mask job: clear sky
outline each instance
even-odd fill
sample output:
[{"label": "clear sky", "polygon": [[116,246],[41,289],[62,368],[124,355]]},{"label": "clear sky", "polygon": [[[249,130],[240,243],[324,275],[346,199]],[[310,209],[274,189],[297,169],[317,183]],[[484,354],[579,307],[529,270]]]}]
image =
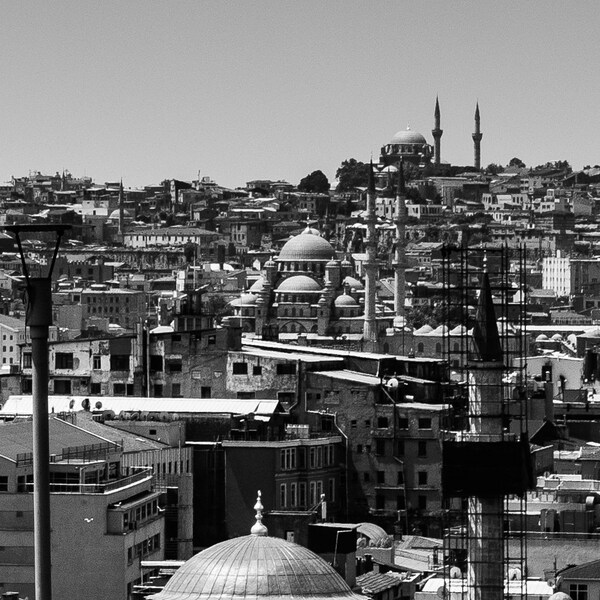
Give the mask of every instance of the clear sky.
[{"label": "clear sky", "polygon": [[122,178],[126,187],[154,183],[172,177],[188,180],[207,174],[223,185],[238,186],[253,178],[285,179],[293,183],[318,168],[332,180],[342,160],[352,157],[366,161],[400,129],[409,127],[424,134],[431,144],[435,96],[439,94],[442,117],[442,160],[457,164],[473,164],[473,115],[477,99],[481,107],[482,163],[506,163],[515,155],[531,166],[553,160],[569,160],[574,168],[600,163],[600,42],[600,12],[597,1],[425,1],[285,0],[54,1],[0,0],[0,182],[36,170],[52,173],[66,168],[76,176],[87,174],[99,182]]}]

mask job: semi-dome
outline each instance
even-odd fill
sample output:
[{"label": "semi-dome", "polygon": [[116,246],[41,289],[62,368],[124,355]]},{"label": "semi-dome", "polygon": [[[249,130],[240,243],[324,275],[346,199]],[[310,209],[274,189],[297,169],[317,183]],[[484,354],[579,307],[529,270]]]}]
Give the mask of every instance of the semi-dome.
[{"label": "semi-dome", "polygon": [[359,280],[355,278],[350,276],[346,276],[343,281],[343,285],[347,285],[357,290],[362,290],[364,289],[364,285]]},{"label": "semi-dome", "polygon": [[259,277],[248,289],[252,292],[260,292],[262,291],[264,287],[265,281],[263,277]]},{"label": "semi-dome", "polygon": [[310,277],[303,275],[297,275],[284,279],[277,289],[278,292],[313,292],[319,291],[323,290],[319,283]]},{"label": "semi-dome", "polygon": [[389,144],[427,144],[426,140],[423,135],[415,131],[412,131],[409,127],[405,130],[401,130],[396,133],[391,140]]},{"label": "semi-dome", "polygon": [[277,260],[282,261],[328,261],[335,258],[335,251],[329,242],[320,236],[305,230],[305,231],[289,240],[282,248]]},{"label": "semi-dome", "polygon": [[[354,593],[332,566],[308,549],[280,538],[269,537],[267,529],[262,523],[262,516],[259,511],[257,522],[252,528],[251,535],[231,539],[217,544],[195,555],[176,571],[160,593],[149,597],[155,600],[207,600],[211,598],[221,600],[259,600],[263,598],[271,600],[366,600],[366,598]],[[259,498],[257,504],[262,509]]]}]

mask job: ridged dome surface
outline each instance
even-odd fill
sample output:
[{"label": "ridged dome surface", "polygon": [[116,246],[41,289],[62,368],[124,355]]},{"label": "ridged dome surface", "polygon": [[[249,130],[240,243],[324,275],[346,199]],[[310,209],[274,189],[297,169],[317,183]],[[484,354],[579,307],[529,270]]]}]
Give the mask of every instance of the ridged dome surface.
[{"label": "ridged dome surface", "polygon": [[277,260],[280,261],[328,261],[335,258],[335,251],[329,242],[320,236],[305,231],[289,240],[282,248]]},{"label": "ridged dome surface", "polygon": [[273,600],[326,599],[342,599],[365,600],[362,596],[354,594],[341,576],[325,561],[308,549],[281,539],[265,536],[249,535],[219,543],[197,554],[179,568],[161,592],[150,597],[155,600],[198,600],[202,599],[221,600],[257,600],[264,597]]},{"label": "ridged dome surface", "polygon": [[310,277],[303,275],[296,275],[283,280],[277,289],[277,291],[295,292],[310,292],[321,291],[322,287],[319,283]]},{"label": "ridged dome surface", "polygon": [[389,144],[427,144],[426,140],[423,135],[415,131],[409,129],[404,130],[400,130],[395,134]]}]

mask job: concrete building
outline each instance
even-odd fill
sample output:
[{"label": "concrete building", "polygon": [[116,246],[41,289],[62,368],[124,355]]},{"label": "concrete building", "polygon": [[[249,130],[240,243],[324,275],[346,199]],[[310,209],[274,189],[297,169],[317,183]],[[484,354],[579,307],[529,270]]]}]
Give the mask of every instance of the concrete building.
[{"label": "concrete building", "polygon": [[[56,418],[50,418],[50,457],[52,588],[53,598],[75,598],[81,596],[81,585],[85,582],[85,597],[91,600],[126,599],[134,584],[140,581],[140,558],[162,559],[164,555],[164,517],[158,506],[159,493],[153,490],[152,470],[142,469],[129,472],[121,466],[122,446],[118,441],[109,441]],[[34,598],[32,460],[32,422],[2,424],[0,439],[0,516],[1,520],[0,591],[17,591],[24,597]]]}]

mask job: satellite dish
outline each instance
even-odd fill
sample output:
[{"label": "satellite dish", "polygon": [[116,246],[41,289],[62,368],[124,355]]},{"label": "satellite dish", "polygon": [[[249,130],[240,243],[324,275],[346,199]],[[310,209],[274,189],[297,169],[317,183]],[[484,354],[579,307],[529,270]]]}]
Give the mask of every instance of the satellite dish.
[{"label": "satellite dish", "polygon": [[521,580],[522,576],[521,570],[518,568],[513,568],[508,570],[508,579],[512,581],[515,580]]},{"label": "satellite dish", "polygon": [[448,594],[447,593],[447,589],[445,585],[441,585],[437,590],[436,593],[437,597],[443,600],[443,599],[447,598]]},{"label": "satellite dish", "polygon": [[549,578],[547,581],[547,585],[552,588],[555,589],[556,589],[556,580],[553,578]]},{"label": "satellite dish", "polygon": [[100,410],[102,407],[102,403],[101,401],[97,401],[95,404],[95,408],[98,410]]},{"label": "satellite dish", "polygon": [[462,578],[462,573],[459,567],[455,566],[452,566],[450,570],[450,578],[453,579],[458,579]]}]

